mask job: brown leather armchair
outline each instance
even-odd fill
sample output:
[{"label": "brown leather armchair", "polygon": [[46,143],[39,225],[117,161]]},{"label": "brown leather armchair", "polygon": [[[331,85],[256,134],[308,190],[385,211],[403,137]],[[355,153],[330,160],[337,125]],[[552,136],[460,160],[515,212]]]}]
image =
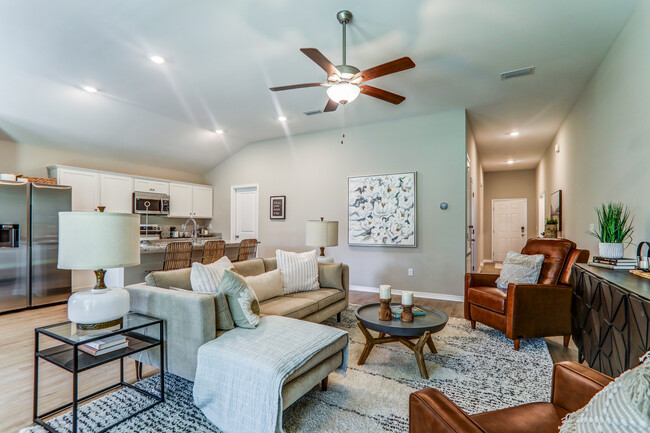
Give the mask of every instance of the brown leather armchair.
[{"label": "brown leather armchair", "polygon": [[564,335],[564,345],[568,346],[571,333],[570,313],[572,293],[570,278],[572,264],[588,262],[589,251],[576,249],[576,244],[566,239],[545,239],[533,238],[528,240],[521,253],[526,255],[541,254],[545,256],[539,279],[537,284],[509,284],[507,291],[496,287],[497,275],[467,273],[465,280],[464,314],[474,329],[477,321],[504,332],[508,338],[513,340],[515,350],[519,350],[520,339]]},{"label": "brown leather armchair", "polygon": [[526,433],[530,432],[541,433],[557,433],[563,417],[585,406],[597,392],[610,383],[613,379],[586,366],[572,362],[562,362],[554,365],[551,403],[531,403],[505,409],[477,414],[469,416],[438,390],[428,388],[411,394],[409,403],[410,425],[409,433]]}]

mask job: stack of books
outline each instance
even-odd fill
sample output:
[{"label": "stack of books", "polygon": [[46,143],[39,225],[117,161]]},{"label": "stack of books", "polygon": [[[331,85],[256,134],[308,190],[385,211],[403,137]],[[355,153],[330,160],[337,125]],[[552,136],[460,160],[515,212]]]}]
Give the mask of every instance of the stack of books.
[{"label": "stack of books", "polygon": [[620,270],[631,270],[635,269],[636,265],[636,259],[628,258],[613,259],[594,256],[593,261],[589,263],[592,266],[600,267],[609,269]]},{"label": "stack of books", "polygon": [[94,356],[98,356],[128,347],[128,341],[126,337],[120,334],[90,342],[79,346],[80,350]]},{"label": "stack of books", "polygon": [[[403,308],[402,306],[393,306],[395,307],[391,307],[391,309],[392,317],[396,319],[400,319]],[[423,316],[426,314],[425,311],[415,306],[413,306],[412,311],[413,315],[416,316]]]}]

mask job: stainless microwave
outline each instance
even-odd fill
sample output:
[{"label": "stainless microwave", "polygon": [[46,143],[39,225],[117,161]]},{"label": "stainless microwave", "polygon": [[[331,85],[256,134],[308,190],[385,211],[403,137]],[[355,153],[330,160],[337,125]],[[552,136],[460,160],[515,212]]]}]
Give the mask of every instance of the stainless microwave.
[{"label": "stainless microwave", "polygon": [[170,205],[169,195],[152,193],[134,192],[133,195],[133,213],[139,214],[160,215],[169,215]]}]

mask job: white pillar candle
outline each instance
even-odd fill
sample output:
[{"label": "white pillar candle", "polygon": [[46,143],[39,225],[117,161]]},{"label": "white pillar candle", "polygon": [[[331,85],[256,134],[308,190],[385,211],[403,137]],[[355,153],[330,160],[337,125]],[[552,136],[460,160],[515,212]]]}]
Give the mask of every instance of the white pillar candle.
[{"label": "white pillar candle", "polygon": [[413,304],[413,292],[411,291],[402,291],[402,305],[408,305],[412,306]]},{"label": "white pillar candle", "polygon": [[391,286],[389,285],[380,285],[379,290],[380,288],[380,299],[391,299]]}]

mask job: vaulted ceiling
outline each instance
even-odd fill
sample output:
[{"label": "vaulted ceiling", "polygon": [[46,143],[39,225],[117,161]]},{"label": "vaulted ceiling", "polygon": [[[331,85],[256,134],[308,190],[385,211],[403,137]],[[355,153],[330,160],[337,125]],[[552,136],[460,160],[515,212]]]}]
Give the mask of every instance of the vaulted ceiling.
[{"label": "vaulted ceiling", "polygon": [[[205,172],[248,143],[280,136],[466,108],[486,170],[534,168],[562,121],[636,6],[638,0],[595,1],[591,0],[431,0],[398,2],[385,0],[328,1],[268,0],[264,1],[166,0],[132,1],[43,0],[21,1],[2,0],[0,19],[0,139],[148,162],[161,166]],[[341,29],[335,14],[342,9],[350,9],[355,16],[348,28],[348,63],[363,69],[406,55],[413,59],[417,68],[372,81],[372,85],[406,96],[406,102],[396,106],[363,95],[341,110],[307,117],[302,112],[325,107],[326,99],[323,87],[273,93],[267,89],[272,86],[322,81],[326,74],[298,50],[303,47],[317,47],[337,65],[341,55]],[[537,67],[533,76],[500,81],[499,73],[528,66]],[[169,59],[161,66],[148,60],[152,53]],[[80,88],[85,85],[100,89],[91,95]],[[277,120],[279,114],[289,117],[285,125]],[[521,131],[519,138],[506,135],[513,130]],[[214,134],[215,129],[225,130],[223,135]]]}]

